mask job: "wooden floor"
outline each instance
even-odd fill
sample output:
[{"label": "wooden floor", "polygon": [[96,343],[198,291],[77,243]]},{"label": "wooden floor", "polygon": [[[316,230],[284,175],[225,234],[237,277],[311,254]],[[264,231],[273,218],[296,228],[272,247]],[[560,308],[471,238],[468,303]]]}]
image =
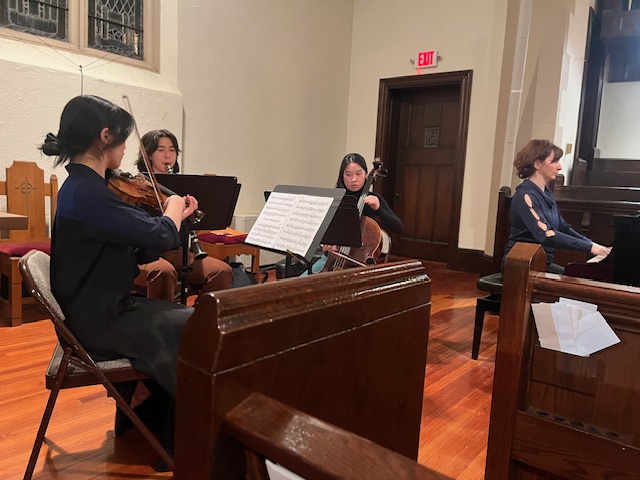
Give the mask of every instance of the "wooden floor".
[{"label": "wooden floor", "polygon": [[[475,300],[482,293],[475,289],[476,275],[446,270],[442,264],[426,262],[427,270],[432,282],[432,307],[419,456],[419,462],[452,478],[475,480],[484,478],[484,469],[497,330],[497,317],[487,315],[479,361],[470,360]],[[114,403],[105,395],[103,387],[85,387],[62,391],[58,400],[36,468],[35,479],[149,479],[172,478],[171,473],[157,473],[150,466],[157,458],[136,430],[131,430],[115,440],[113,431]],[[1,480],[21,479],[23,474],[48,395],[44,385],[44,373],[56,341],[52,324],[45,320],[13,328],[0,327],[0,473]],[[35,316],[38,310],[34,308],[28,315]]]}]

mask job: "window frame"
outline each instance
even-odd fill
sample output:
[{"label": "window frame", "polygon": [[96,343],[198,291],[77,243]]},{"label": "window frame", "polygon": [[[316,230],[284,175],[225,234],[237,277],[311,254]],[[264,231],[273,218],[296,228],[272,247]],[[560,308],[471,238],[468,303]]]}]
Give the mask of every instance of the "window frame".
[{"label": "window frame", "polygon": [[0,26],[0,38],[6,38],[36,45],[49,47],[77,54],[99,58],[104,57],[105,61],[134,66],[158,72],[159,62],[160,14],[160,2],[156,0],[143,0],[144,16],[143,20],[144,38],[144,58],[139,60],[92,48],[88,46],[88,2],[84,0],[69,0],[68,15],[68,41],[64,41],[10,29]]}]

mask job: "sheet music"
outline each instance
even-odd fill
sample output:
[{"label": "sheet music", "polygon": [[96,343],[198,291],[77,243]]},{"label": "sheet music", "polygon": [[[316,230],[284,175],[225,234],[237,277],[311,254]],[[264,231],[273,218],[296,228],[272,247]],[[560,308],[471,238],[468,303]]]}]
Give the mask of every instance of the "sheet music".
[{"label": "sheet music", "polygon": [[541,347],[581,356],[587,356],[608,347],[620,342],[620,340],[597,309],[597,305],[565,298],[561,298],[555,303],[539,303],[531,305]]},{"label": "sheet music", "polygon": [[305,256],[311,246],[317,232],[326,216],[334,198],[276,192],[272,192],[259,217],[246,238],[246,243]]}]

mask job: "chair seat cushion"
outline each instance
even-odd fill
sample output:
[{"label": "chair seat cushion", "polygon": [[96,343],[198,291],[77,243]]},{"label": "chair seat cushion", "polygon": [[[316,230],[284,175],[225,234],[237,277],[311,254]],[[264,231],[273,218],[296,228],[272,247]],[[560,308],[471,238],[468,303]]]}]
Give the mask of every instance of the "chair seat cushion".
[{"label": "chair seat cushion", "polygon": [[38,250],[50,255],[51,249],[51,240],[43,240],[41,241],[18,241],[0,242],[0,253],[14,257],[21,257],[29,251],[32,250]]},{"label": "chair seat cushion", "polygon": [[[108,372],[114,370],[133,368],[129,359],[125,358],[118,359],[101,361],[96,361],[96,365],[103,371]],[[63,357],[64,350],[60,344],[58,343],[50,361],[46,374],[49,377],[54,377],[57,375],[59,367]],[[70,364],[66,372],[66,376],[86,374],[89,372],[79,366],[74,364]]]},{"label": "chair seat cushion", "polygon": [[503,284],[503,277],[501,272],[496,273],[481,277],[477,282],[477,288],[482,291],[493,293],[501,293]]},{"label": "chair seat cushion", "polygon": [[205,242],[212,243],[235,244],[244,243],[248,233],[232,234],[206,232],[198,235],[198,239]]}]

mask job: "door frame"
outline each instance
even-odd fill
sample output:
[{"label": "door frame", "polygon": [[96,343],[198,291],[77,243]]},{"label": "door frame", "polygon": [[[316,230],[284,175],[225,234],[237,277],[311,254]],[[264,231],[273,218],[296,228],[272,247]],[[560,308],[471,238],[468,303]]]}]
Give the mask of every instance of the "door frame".
[{"label": "door frame", "polygon": [[454,176],[452,188],[453,192],[453,205],[452,234],[449,244],[447,266],[461,268],[465,262],[458,247],[463,186],[468,132],[472,75],[472,70],[459,71],[380,79],[376,135],[375,156],[383,159],[385,168],[388,172],[387,178],[377,183],[375,189],[382,194],[393,208],[396,199],[394,189],[397,165],[396,153],[397,147],[395,140],[397,138],[399,103],[397,99],[400,95],[416,90],[451,85],[458,86],[460,90],[460,120],[456,142]]}]

